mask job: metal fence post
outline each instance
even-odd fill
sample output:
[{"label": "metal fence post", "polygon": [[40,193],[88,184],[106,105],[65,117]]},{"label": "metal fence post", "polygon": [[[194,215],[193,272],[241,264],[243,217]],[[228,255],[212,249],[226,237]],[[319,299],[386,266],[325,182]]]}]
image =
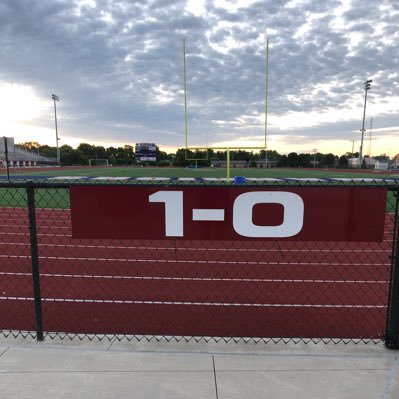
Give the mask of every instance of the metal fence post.
[{"label": "metal fence post", "polygon": [[399,349],[399,219],[398,209],[399,195],[399,190],[396,193],[396,201],[395,212],[393,244],[392,259],[392,266],[390,286],[390,292],[388,308],[387,323],[387,327],[385,335],[385,346],[390,349]]},{"label": "metal fence post", "polygon": [[37,236],[36,215],[35,198],[35,192],[33,187],[29,187],[25,190],[27,190],[28,203],[29,221],[30,241],[31,249],[32,271],[33,287],[34,297],[35,317],[35,321],[37,337],[37,341],[43,341],[43,330],[42,319],[41,298],[40,279],[39,264],[38,247]]},{"label": "metal fence post", "polygon": [[5,157],[6,164],[7,178],[8,182],[10,180],[9,169],[8,149],[7,137],[4,136],[3,139],[4,139]]}]

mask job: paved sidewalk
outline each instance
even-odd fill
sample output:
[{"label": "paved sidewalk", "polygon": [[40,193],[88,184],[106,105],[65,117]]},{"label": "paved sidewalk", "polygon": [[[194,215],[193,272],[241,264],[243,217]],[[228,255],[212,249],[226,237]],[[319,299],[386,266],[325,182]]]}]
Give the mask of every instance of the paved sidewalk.
[{"label": "paved sidewalk", "polygon": [[249,398],[298,399],[307,398],[338,399],[399,398],[399,352],[386,350],[382,345],[366,344],[283,344],[187,343],[108,341],[50,340],[38,343],[31,339],[13,338],[0,338],[0,399],[18,398],[41,399],[54,398],[83,399],[124,398],[164,399],[175,398],[222,399]]}]

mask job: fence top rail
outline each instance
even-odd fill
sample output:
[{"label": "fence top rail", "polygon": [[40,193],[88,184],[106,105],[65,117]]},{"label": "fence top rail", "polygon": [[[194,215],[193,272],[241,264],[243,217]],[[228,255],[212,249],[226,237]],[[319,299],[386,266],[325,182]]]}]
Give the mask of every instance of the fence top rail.
[{"label": "fence top rail", "polygon": [[340,186],[385,187],[394,190],[399,189],[399,177],[387,178],[281,178],[247,178],[240,176],[229,179],[223,178],[175,177],[97,177],[75,176],[58,176],[54,177],[42,176],[26,177],[28,176],[14,176],[9,180],[4,176],[0,176],[0,187],[7,187],[22,188],[26,187],[49,188],[67,188],[73,185],[97,185],[160,186],[250,186],[254,187],[269,186]]}]

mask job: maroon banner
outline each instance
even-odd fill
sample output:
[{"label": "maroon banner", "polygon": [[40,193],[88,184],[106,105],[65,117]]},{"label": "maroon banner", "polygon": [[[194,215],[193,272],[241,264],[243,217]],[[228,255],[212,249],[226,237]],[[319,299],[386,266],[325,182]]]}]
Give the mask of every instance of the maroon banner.
[{"label": "maroon banner", "polygon": [[387,191],[383,188],[347,187],[247,187],[167,187],[125,186],[71,186],[70,191],[73,238],[112,239],[174,239],[205,240],[237,240],[250,239],[312,241],[383,241]]}]

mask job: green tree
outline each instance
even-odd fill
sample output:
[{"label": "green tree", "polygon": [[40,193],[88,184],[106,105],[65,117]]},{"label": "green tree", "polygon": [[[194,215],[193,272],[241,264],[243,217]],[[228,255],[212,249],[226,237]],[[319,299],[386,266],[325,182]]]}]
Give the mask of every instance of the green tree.
[{"label": "green tree", "polygon": [[74,149],[70,146],[68,145],[64,145],[60,147],[60,152],[61,164],[69,166],[70,165],[81,165],[85,164],[85,160],[81,152],[76,149]]},{"label": "green tree", "polygon": [[41,145],[39,148],[39,154],[46,157],[51,157],[56,158],[57,156],[57,152],[56,147],[51,147],[47,145]]},{"label": "green tree", "polygon": [[[274,150],[268,150],[267,153],[267,159],[271,161],[275,161],[278,163],[282,156],[281,154]],[[261,150],[257,156],[257,160],[261,160],[263,162],[266,158],[266,152],[265,150]]]},{"label": "green tree", "polygon": [[109,162],[113,165],[121,166],[122,165],[130,165],[135,162],[134,161],[134,157],[133,150],[131,146],[127,146],[123,147],[117,147],[119,148],[111,147],[107,148],[107,152],[109,157]]},{"label": "green tree", "polygon": [[348,165],[348,157],[346,155],[342,155],[339,159],[338,164],[340,167],[345,167],[345,169]]},{"label": "green tree", "polygon": [[175,166],[182,167],[188,166],[191,163],[187,160],[186,159],[186,155],[185,149],[178,149],[176,152],[176,154],[173,165]]},{"label": "green tree", "polygon": [[210,155],[205,152],[207,151],[193,151],[182,149],[178,149],[176,153],[176,157],[175,157],[173,165],[176,166],[186,167],[191,165],[206,166],[210,166]]},{"label": "green tree", "polygon": [[129,165],[133,163],[134,161],[133,151],[131,146],[120,147],[116,148],[111,146],[106,149],[106,153],[110,164],[118,166],[125,165]]},{"label": "green tree", "polygon": [[335,164],[335,158],[334,154],[330,153],[323,155],[323,157],[322,162],[323,166],[328,167],[333,167]]},{"label": "green tree", "polygon": [[15,146],[20,148],[23,149],[30,151],[37,152],[37,151],[40,147],[40,144],[37,142],[23,142],[25,143],[16,144]]},{"label": "green tree", "polygon": [[163,151],[160,150],[158,146],[156,146],[156,155],[157,161],[159,161],[167,159],[167,153]]},{"label": "green tree", "polygon": [[326,154],[320,154],[320,162],[322,166],[327,167],[331,167],[335,166],[335,155],[330,153]]},{"label": "green tree", "polygon": [[277,161],[277,166],[280,167],[284,167],[288,166],[288,159],[287,155],[281,155]]},{"label": "green tree", "polygon": [[95,159],[96,157],[96,155],[95,146],[91,145],[87,143],[80,143],[77,149],[81,155],[82,158],[85,164],[87,164],[89,163],[89,159]]},{"label": "green tree", "polygon": [[312,166],[311,161],[311,154],[308,154],[302,153],[298,155],[298,166],[301,167],[310,167]]},{"label": "green tree", "polygon": [[287,157],[287,166],[292,167],[298,167],[299,165],[299,157],[297,153],[295,152],[291,152],[293,153],[289,153]]},{"label": "green tree", "polygon": [[107,154],[106,149],[102,146],[96,146],[94,147],[95,155],[95,159],[107,159]]}]

